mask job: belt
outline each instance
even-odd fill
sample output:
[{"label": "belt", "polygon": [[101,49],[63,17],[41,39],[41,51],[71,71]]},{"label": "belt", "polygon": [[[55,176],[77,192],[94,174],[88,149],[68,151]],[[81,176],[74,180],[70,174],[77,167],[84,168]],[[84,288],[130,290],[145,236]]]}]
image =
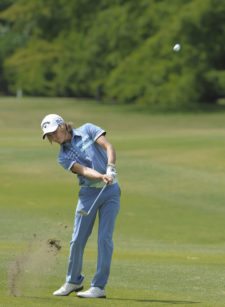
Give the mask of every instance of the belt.
[{"label": "belt", "polygon": [[[83,187],[98,188],[102,188],[105,184],[102,180],[101,182],[93,183],[86,185],[82,185],[79,187]],[[117,182],[117,180],[115,180],[112,184],[118,183]]]}]

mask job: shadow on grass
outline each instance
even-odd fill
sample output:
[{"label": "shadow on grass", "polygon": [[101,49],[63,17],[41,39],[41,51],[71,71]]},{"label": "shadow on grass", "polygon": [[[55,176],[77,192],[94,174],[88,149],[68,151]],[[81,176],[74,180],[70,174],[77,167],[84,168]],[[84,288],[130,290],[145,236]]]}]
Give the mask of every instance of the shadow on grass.
[{"label": "shadow on grass", "polygon": [[127,301],[145,303],[156,303],[173,304],[198,304],[201,302],[187,301],[170,300],[163,300],[147,299],[136,299],[120,298],[109,298],[106,300],[110,300]]},{"label": "shadow on grass", "polygon": [[[162,300],[148,299],[144,299],[126,298],[109,298],[108,296],[107,300],[116,301],[136,302],[145,303],[155,303],[174,304],[198,304],[201,302],[187,301],[169,300]],[[56,298],[54,297],[47,297],[23,296],[19,296],[21,297],[31,299],[36,299],[46,301],[52,301],[56,302]],[[71,305],[74,305],[74,303],[71,303]],[[65,299],[64,297],[63,299]],[[67,303],[68,305],[68,302]]]}]

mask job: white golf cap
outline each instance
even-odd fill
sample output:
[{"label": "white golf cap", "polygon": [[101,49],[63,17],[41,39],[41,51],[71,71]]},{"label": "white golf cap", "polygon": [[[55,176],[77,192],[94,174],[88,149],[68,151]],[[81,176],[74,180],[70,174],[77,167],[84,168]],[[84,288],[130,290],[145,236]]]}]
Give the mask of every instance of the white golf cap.
[{"label": "white golf cap", "polygon": [[43,132],[43,140],[48,132],[49,133],[56,131],[56,130],[58,127],[60,125],[64,123],[66,123],[65,122],[62,117],[56,114],[50,114],[46,116],[45,116],[41,123],[41,127]]}]

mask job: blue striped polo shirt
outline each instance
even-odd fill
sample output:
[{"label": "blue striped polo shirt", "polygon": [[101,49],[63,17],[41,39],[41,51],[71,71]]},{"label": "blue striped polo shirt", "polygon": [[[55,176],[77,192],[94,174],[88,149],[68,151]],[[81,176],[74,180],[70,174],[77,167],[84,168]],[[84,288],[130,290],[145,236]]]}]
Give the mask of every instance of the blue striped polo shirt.
[{"label": "blue striped polo shirt", "polygon": [[[60,146],[60,151],[58,156],[58,160],[59,164],[63,166],[66,170],[70,170],[73,164],[77,163],[95,170],[102,174],[106,173],[107,164],[108,160],[106,151],[95,141],[102,135],[105,135],[106,133],[103,129],[91,123],[87,123],[78,128],[72,130],[72,138],[70,142],[65,143]],[[89,186],[97,183],[102,181],[96,180],[91,180],[81,175],[77,174],[79,185],[84,186]]]}]

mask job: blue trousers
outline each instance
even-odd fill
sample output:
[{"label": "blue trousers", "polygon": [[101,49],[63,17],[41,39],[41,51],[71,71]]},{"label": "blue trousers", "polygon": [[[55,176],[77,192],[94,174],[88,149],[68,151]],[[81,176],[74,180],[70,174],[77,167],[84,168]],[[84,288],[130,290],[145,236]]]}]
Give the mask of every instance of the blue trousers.
[{"label": "blue trousers", "polygon": [[90,188],[86,187],[81,189],[79,193],[79,197],[75,215],[74,230],[73,229],[72,239],[70,243],[70,252],[67,276],[66,281],[70,283],[81,284],[84,278],[82,274],[83,255],[85,246],[93,228],[97,213],[99,213],[98,242],[98,254],[97,269],[91,284],[91,286],[104,289],[108,280],[110,269],[113,250],[113,233],[116,219],[120,206],[120,189],[117,183],[107,186],[101,195],[90,214],[87,216],[82,216],[76,211],[83,210],[88,211],[101,189],[99,188]]}]

